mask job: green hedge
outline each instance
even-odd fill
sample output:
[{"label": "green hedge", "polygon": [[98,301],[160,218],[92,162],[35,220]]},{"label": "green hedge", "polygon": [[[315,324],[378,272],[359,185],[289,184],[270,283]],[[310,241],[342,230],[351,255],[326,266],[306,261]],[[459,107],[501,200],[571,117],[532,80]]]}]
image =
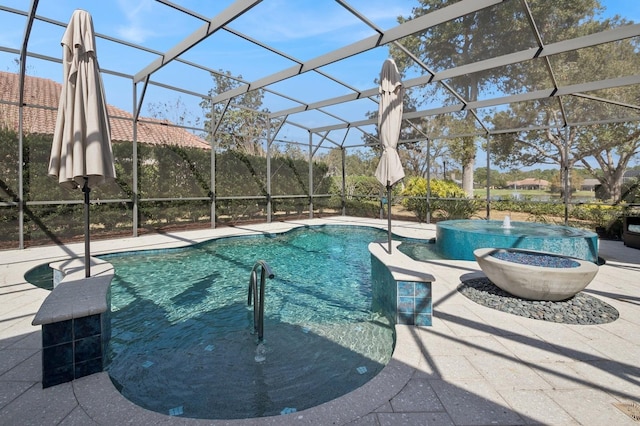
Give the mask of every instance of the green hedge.
[{"label": "green hedge", "polygon": [[[216,213],[237,220],[253,220],[264,215],[267,193],[267,159],[263,156],[252,156],[232,150],[216,153],[215,162],[216,195],[211,189],[211,151],[169,144],[138,144],[138,163],[133,164],[133,143],[114,141],[112,145],[117,177],[116,182],[100,186],[91,191],[91,214],[92,236],[111,235],[127,231],[131,233],[133,196],[133,168],[138,170],[139,223],[141,228],[157,230],[192,225],[206,226],[210,221],[212,198],[217,196]],[[83,233],[82,204],[59,204],[60,201],[83,201],[81,190],[67,191],[47,175],[47,170],[52,140],[51,135],[25,135],[23,139],[23,190],[25,202],[52,202],[51,204],[29,205],[25,212],[26,245],[73,240]],[[276,209],[308,209],[309,180],[309,161],[282,156],[271,158],[271,195],[306,195],[292,200],[289,204],[275,202]],[[0,130],[0,202],[17,202],[19,198],[18,149],[18,135],[9,129]],[[0,242],[5,246],[18,243],[18,207],[6,206],[0,210]],[[327,164],[313,162],[313,193],[327,194],[331,182],[327,175]],[[226,200],[222,198],[231,197],[265,197],[260,199]],[[95,204],[100,200],[127,200],[123,202]],[[163,198],[179,198],[174,201],[164,201]]]}]

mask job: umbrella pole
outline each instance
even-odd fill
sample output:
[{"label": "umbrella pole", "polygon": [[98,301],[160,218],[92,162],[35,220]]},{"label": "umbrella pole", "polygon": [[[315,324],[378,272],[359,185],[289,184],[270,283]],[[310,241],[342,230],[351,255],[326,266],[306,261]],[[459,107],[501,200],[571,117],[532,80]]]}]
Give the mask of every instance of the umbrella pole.
[{"label": "umbrella pole", "polygon": [[391,221],[391,186],[388,180],[387,183],[387,198],[388,220],[388,253],[391,254],[392,252],[392,242]]},{"label": "umbrella pole", "polygon": [[82,189],[84,196],[84,232],[85,236],[84,247],[84,251],[85,277],[88,278],[90,277],[90,246],[89,223],[89,219],[90,189],[88,185],[88,177],[84,176],[84,185]]}]

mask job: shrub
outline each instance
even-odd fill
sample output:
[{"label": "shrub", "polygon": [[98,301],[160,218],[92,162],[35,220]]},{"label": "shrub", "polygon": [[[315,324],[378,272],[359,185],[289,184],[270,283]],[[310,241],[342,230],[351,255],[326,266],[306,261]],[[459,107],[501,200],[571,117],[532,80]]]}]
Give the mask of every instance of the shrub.
[{"label": "shrub", "polygon": [[596,203],[598,204],[586,204],[575,206],[571,211],[571,217],[580,220],[591,222],[594,227],[608,229],[623,216],[624,205],[619,205],[615,206],[611,205]]},{"label": "shrub", "polygon": [[[352,199],[361,196],[369,196],[377,198],[379,197],[380,189],[380,184],[374,176],[346,176],[345,183],[345,195],[346,199]],[[335,176],[331,180],[331,185],[329,191],[330,194],[342,194],[342,186],[341,177]]]},{"label": "shrub", "polygon": [[491,203],[491,207],[493,210],[502,211],[528,213],[531,216],[526,220],[531,220],[539,222],[548,222],[548,217],[560,217],[564,215],[564,204],[557,202],[544,202],[531,200],[531,197],[525,196],[521,196],[517,198],[511,197],[506,197]]},{"label": "shrub", "polygon": [[426,202],[427,192],[427,179],[420,177],[413,177],[408,179],[405,187],[401,194],[405,197],[402,202],[404,207],[408,210],[413,212],[420,221],[425,221],[430,207],[433,217],[451,219],[465,219],[471,217],[476,211],[478,207],[476,200],[466,198],[466,194],[459,186],[452,182],[443,180],[431,179],[430,184],[430,190],[429,207]]}]

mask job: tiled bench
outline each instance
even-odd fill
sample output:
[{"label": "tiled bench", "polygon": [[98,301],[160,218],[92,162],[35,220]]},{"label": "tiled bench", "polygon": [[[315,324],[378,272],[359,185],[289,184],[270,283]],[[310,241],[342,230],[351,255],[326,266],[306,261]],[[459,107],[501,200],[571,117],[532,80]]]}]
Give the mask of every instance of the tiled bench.
[{"label": "tiled bench", "polygon": [[110,286],[113,275],[113,265],[91,257],[92,269],[92,276],[86,279],[84,275],[84,264],[82,260],[77,259],[49,264],[54,270],[54,288],[44,301],[31,324],[42,326],[42,386],[45,388],[103,371],[106,349],[110,335]]},{"label": "tiled bench", "polygon": [[[388,254],[386,244],[376,243],[369,244],[372,262],[372,277],[374,309],[378,308],[392,316],[397,324],[428,326],[432,326],[432,298],[431,287],[435,279],[432,275],[424,271],[425,264],[414,260],[405,255],[394,248],[392,256]],[[396,246],[399,242],[393,242]]]}]

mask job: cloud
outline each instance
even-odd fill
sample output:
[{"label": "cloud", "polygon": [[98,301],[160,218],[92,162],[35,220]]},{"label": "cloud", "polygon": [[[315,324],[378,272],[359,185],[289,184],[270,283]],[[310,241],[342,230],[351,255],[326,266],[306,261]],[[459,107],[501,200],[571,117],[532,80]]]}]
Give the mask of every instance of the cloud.
[{"label": "cloud", "polygon": [[[326,35],[327,39],[340,40],[347,42],[359,39],[359,36],[372,34],[372,30],[338,4],[312,1],[271,0],[261,3],[231,24],[233,28],[268,43],[298,41]],[[135,43],[141,44],[152,38],[167,35],[157,31],[158,23],[162,22],[168,32],[172,32],[172,26],[176,24],[172,19],[164,14],[164,9],[159,7],[151,0],[116,0],[124,19],[114,27],[119,37]],[[409,0],[402,0],[390,6],[388,0],[369,0],[355,7],[362,13],[384,29],[395,27],[399,15],[408,15],[412,9],[406,6]],[[177,13],[173,12],[175,18]],[[158,13],[165,16],[160,17]]]},{"label": "cloud", "polygon": [[[357,17],[335,3],[313,2],[308,1],[292,2],[278,0],[261,3],[231,26],[264,41],[274,42],[302,40],[323,35],[353,38],[353,31],[368,31],[366,26]],[[411,9],[399,6],[387,6],[388,0],[371,0],[359,11],[384,29],[397,25],[397,16],[410,13]]]},{"label": "cloud", "polygon": [[138,0],[137,2],[129,0],[117,0],[118,6],[125,16],[126,22],[119,25],[115,29],[119,37],[135,43],[142,43],[157,34],[148,23],[149,12],[152,10],[152,0]]},{"label": "cloud", "polygon": [[[297,10],[289,10],[286,12],[280,12],[270,5],[269,18],[265,18],[265,15],[261,13],[248,16],[246,21],[242,21],[247,27],[248,32],[260,39],[270,42],[275,42],[293,40],[300,40],[334,32],[339,29],[342,29],[353,25],[357,23],[355,19],[344,19],[344,17],[337,18],[326,15],[326,12],[319,9],[317,14],[310,14]],[[282,21],[286,17],[286,22]]]},{"label": "cloud", "polygon": [[155,33],[139,25],[135,25],[121,26],[116,27],[116,31],[119,37],[126,40],[139,44],[145,42],[148,38],[152,37]]}]

